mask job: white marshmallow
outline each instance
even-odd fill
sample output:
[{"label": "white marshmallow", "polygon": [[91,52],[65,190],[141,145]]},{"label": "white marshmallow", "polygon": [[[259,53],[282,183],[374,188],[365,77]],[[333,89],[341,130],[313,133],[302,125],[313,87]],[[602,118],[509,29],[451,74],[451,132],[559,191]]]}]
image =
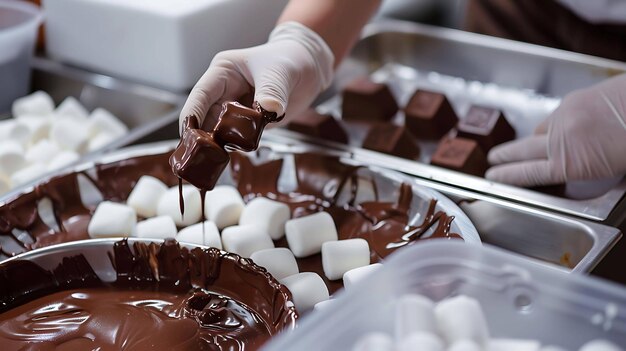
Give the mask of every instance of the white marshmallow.
[{"label": "white marshmallow", "polygon": [[355,344],[352,349],[352,351],[394,351],[394,344],[392,338],[388,335],[384,333],[376,332],[372,332],[361,337]]},{"label": "white marshmallow", "polygon": [[588,342],[581,347],[579,351],[623,351],[623,349],[608,340],[597,339]]},{"label": "white marshmallow", "polygon": [[239,225],[253,225],[258,226],[266,231],[273,240],[278,240],[285,234],[285,223],[290,217],[290,209],[286,204],[276,201],[261,197],[257,197],[249,202],[244,208],[241,213],[239,221]]},{"label": "white marshmallow", "polygon": [[545,346],[540,349],[540,351],[569,351],[565,349],[557,346],[553,346],[551,345],[549,346]]},{"label": "white marshmallow", "polygon": [[314,305],[314,309],[315,311],[319,311],[324,310],[329,308],[336,303],[336,301],[332,299],[328,299],[317,303]]},{"label": "white marshmallow", "polygon": [[222,245],[220,235],[218,229],[214,223],[210,221],[206,221],[203,223],[198,223],[187,227],[181,230],[176,237],[176,240],[182,243],[187,243],[212,247],[222,250]]},{"label": "white marshmallow", "polygon": [[246,225],[244,226],[233,226],[225,228],[222,232],[222,242],[224,250],[235,253],[243,257],[248,258],[255,252],[266,249],[274,248],[273,242],[267,233],[263,231],[263,229],[253,225]]},{"label": "white marshmallow", "polygon": [[359,238],[336,241],[328,241],[323,243],[321,248],[322,256],[322,262],[324,273],[329,280],[334,280],[341,279],[346,272],[352,269],[369,265],[370,261],[370,254],[369,245],[366,240]]},{"label": "white marshmallow", "polygon": [[448,351],[482,351],[481,347],[473,341],[471,340],[460,340],[449,346]]},{"label": "white marshmallow", "polygon": [[51,142],[47,139],[42,139],[29,148],[25,156],[26,160],[31,163],[35,162],[46,163],[50,162],[56,155],[60,153],[60,150],[56,144]]},{"label": "white marshmallow", "polygon": [[245,205],[243,200],[239,192],[235,187],[223,185],[218,185],[212,190],[206,193],[205,198],[205,216],[216,224],[219,229],[238,224],[240,219],[240,216]]},{"label": "white marshmallow", "polygon": [[88,117],[89,113],[81,103],[75,98],[69,95],[54,111],[55,116],[62,119],[67,118],[75,120],[84,120]]},{"label": "white marshmallow", "polygon": [[127,204],[135,210],[138,215],[147,218],[155,216],[157,213],[157,206],[162,195],[166,193],[168,189],[167,185],[156,178],[151,176],[141,176],[133,188],[127,199]]},{"label": "white marshmallow", "polygon": [[299,273],[297,262],[292,252],[286,248],[272,248],[258,251],[251,254],[250,258],[258,265],[264,268],[277,279],[281,279]]},{"label": "white marshmallow", "polygon": [[3,194],[9,191],[11,188],[10,180],[5,176],[4,175],[0,175],[0,194]]},{"label": "white marshmallow", "polygon": [[338,234],[332,217],[327,212],[320,212],[315,214],[289,220],[285,224],[285,231],[288,244],[295,256],[299,258],[309,256],[320,252],[322,248],[322,244],[326,242],[338,240]]},{"label": "white marshmallow", "polygon": [[84,122],[66,118],[62,118],[54,121],[51,126],[50,131],[50,139],[60,147],[61,149],[76,152],[80,154],[84,153],[87,149],[89,138],[86,128],[86,123]]},{"label": "white marshmallow", "polygon": [[87,152],[92,152],[101,149],[101,148],[110,144],[114,141],[118,139],[118,137],[114,135],[104,132],[102,132],[91,138],[88,143],[87,148]]},{"label": "white marshmallow", "polygon": [[401,297],[396,301],[395,308],[395,331],[396,339],[400,340],[407,337],[411,334],[418,332],[424,332],[433,334],[437,332],[437,326],[434,312],[435,306],[434,302],[428,298],[421,295],[413,294],[408,294]]},{"label": "white marshmallow", "polygon": [[43,139],[47,138],[50,132],[51,120],[47,116],[33,115],[24,115],[17,118],[17,123],[27,128],[28,130],[28,137],[27,144],[34,144]]},{"label": "white marshmallow", "polygon": [[158,239],[175,238],[177,235],[177,228],[174,222],[171,217],[167,216],[158,216],[141,221],[137,223],[136,228],[136,236],[140,238],[149,238]]},{"label": "white marshmallow", "polygon": [[456,296],[458,297],[449,298],[442,301],[435,307],[435,314],[439,331],[449,345],[457,341],[467,339],[473,340],[482,347],[486,347],[489,336],[488,329],[484,314],[478,301],[472,298],[465,296]]},{"label": "white marshmallow", "polygon": [[106,133],[111,135],[115,138],[118,138],[124,135],[128,132],[128,127],[115,116],[108,111],[102,108],[97,108],[89,115],[89,135],[93,137],[94,136],[101,133]]},{"label": "white marshmallow", "polygon": [[24,149],[18,142],[10,140],[0,142],[0,173],[10,176],[18,170],[22,168],[26,165],[26,160],[24,156]]},{"label": "white marshmallow", "polygon": [[202,214],[200,193],[196,188],[190,185],[183,185],[182,190],[182,195],[184,203],[184,214],[181,213],[179,198],[179,190],[178,186],[170,187],[160,198],[157,207],[157,215],[161,216],[164,215],[170,216],[178,226],[183,227],[199,222]]},{"label": "white marshmallow", "polygon": [[132,236],[137,222],[136,215],[132,208],[123,204],[116,203],[107,201],[103,201],[97,206],[96,210],[89,223],[88,228],[88,235],[93,238],[119,236]]},{"label": "white marshmallow", "polygon": [[540,351],[541,346],[540,342],[536,340],[514,339],[492,339],[488,341],[487,347],[487,351]]},{"label": "white marshmallow", "polygon": [[11,183],[13,187],[15,187],[27,183],[36,179],[46,173],[46,166],[41,163],[33,163],[17,171],[11,175]]},{"label": "white marshmallow", "polygon": [[382,263],[375,263],[369,265],[352,269],[343,274],[343,280],[344,288],[349,291],[360,281],[366,278],[382,267]]},{"label": "white marshmallow", "polygon": [[27,114],[32,114],[45,115],[53,112],[54,108],[54,102],[50,96],[46,93],[42,91],[38,91],[31,94],[17,99],[13,102],[12,107],[12,113],[14,117],[16,117]]},{"label": "white marshmallow", "polygon": [[329,294],[328,289],[322,278],[318,274],[310,272],[303,272],[288,277],[281,280],[280,282],[288,288],[292,294],[294,303],[297,310],[301,313],[311,309],[318,303],[329,299]]},{"label": "white marshmallow", "polygon": [[14,141],[18,143],[22,146],[27,146],[30,140],[31,136],[31,131],[27,126],[15,119],[9,119],[0,121],[0,140],[5,141]]},{"label": "white marshmallow", "polygon": [[425,332],[416,332],[418,333],[413,333],[400,340],[398,344],[397,351],[444,351],[444,344],[442,340],[436,334]]},{"label": "white marshmallow", "polygon": [[48,171],[52,171],[60,169],[69,165],[75,162],[80,159],[80,155],[73,151],[61,151],[48,163],[47,168]]}]

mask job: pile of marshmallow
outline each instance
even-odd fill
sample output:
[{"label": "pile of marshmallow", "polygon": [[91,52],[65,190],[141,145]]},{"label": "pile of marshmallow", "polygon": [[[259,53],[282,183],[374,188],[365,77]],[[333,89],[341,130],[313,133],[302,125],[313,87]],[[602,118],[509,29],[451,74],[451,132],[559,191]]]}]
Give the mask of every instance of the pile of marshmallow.
[{"label": "pile of marshmallow", "polygon": [[[125,204],[103,201],[97,207],[88,226],[89,237],[131,236],[156,239],[175,238],[180,242],[215,247],[251,259],[258,265],[263,267],[291,291],[296,308],[301,312],[309,310],[319,303],[329,299],[329,291],[323,279],[315,272],[299,272],[296,259],[321,253],[324,274],[330,280],[343,279],[344,286],[349,287],[375,269],[379,264],[370,265],[370,251],[368,242],[363,239],[339,240],[334,220],[328,213],[323,212],[292,219],[289,205],[264,197],[257,197],[245,204],[238,190],[233,186],[219,185],[205,195],[205,222],[200,223],[202,216],[201,196],[198,190],[190,185],[182,185],[182,199],[184,203],[184,216],[180,210],[178,186],[169,187],[158,179],[150,176],[142,176],[132,190]],[[273,242],[286,236],[289,248],[276,248]],[[138,222],[138,217],[145,218]]]},{"label": "pile of marshmallow", "polygon": [[[486,319],[479,302],[473,298],[463,295],[442,300],[437,304],[422,295],[410,294],[401,297],[395,303],[395,313],[394,336],[379,332],[372,332],[361,337],[352,348],[353,351],[501,351],[567,351],[559,346],[542,346],[541,342],[536,340],[490,338]],[[578,351],[623,351],[621,348],[606,340],[593,340],[582,346]]]},{"label": "pile of marshmallow", "polygon": [[20,185],[31,181],[48,172],[56,170],[75,162],[84,153],[98,149],[127,133],[127,126],[105,109],[97,108],[90,113],[74,97],[68,97],[56,108],[51,97],[43,91],[38,91],[30,95],[17,99],[12,106],[12,118],[0,120],[0,194]]}]

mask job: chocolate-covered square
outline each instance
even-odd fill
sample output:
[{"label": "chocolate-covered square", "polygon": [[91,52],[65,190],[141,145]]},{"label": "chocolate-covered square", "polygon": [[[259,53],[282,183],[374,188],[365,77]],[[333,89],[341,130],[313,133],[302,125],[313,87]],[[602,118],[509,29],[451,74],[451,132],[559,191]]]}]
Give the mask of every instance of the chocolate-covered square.
[{"label": "chocolate-covered square", "polygon": [[292,119],[287,126],[287,129],[318,138],[343,143],[347,143],[348,139],[346,132],[336,119],[329,115],[317,113],[314,109],[309,109]]},{"label": "chocolate-covered square", "polygon": [[342,95],[342,118],[346,120],[367,121],[388,121],[395,115],[398,110],[398,105],[388,86],[383,83],[377,83],[363,77],[353,81],[344,88]]},{"label": "chocolate-covered square", "polygon": [[219,177],[229,162],[229,155],[223,148],[214,141],[212,135],[200,129],[189,128],[184,130],[181,140],[177,147],[170,157],[170,165],[174,173],[180,178],[184,179],[193,185],[200,189],[209,190],[213,189]]},{"label": "chocolate-covered square", "polygon": [[422,90],[417,90],[410,99],[404,110],[405,114],[405,124],[409,131],[415,136],[420,139],[439,139],[447,133],[455,126],[458,120],[457,116],[445,95],[440,93]]},{"label": "chocolate-covered square", "polygon": [[420,154],[420,149],[414,137],[408,132],[404,126],[398,126],[387,123],[373,123],[363,143],[363,148],[414,160],[418,158]]},{"label": "chocolate-covered square", "polygon": [[216,142],[222,147],[227,146],[244,151],[252,151],[257,149],[264,128],[268,122],[264,116],[260,109],[255,109],[249,108],[236,102],[225,102],[222,106],[222,110],[219,117],[213,132],[213,136]]},{"label": "chocolate-covered square", "polygon": [[485,155],[476,141],[469,139],[456,137],[458,138],[446,138],[442,139],[431,159],[431,164],[461,172],[479,176],[483,176],[488,167],[488,163]]},{"label": "chocolate-covered square", "polygon": [[494,146],[515,139],[516,133],[512,126],[508,122],[500,110],[481,106],[472,106],[463,120],[459,121],[457,126],[458,132],[458,136],[471,139],[476,140],[482,149],[485,154]]}]

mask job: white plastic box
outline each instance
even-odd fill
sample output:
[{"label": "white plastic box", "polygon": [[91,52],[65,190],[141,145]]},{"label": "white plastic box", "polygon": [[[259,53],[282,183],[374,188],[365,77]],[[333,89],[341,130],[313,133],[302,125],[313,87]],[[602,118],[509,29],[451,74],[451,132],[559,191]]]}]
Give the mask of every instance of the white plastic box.
[{"label": "white plastic box", "polygon": [[434,240],[401,250],[389,258],[380,270],[355,285],[355,289],[345,293],[339,293],[333,307],[314,312],[304,317],[295,331],[280,335],[264,347],[264,351],[293,350],[350,350],[359,337],[373,331],[382,331],[393,335],[394,300],[407,293],[418,293],[437,301],[459,294],[469,295],[479,300],[485,313],[492,337],[537,339],[545,345],[561,346],[568,350],[578,350],[585,342],[598,338],[607,339],[622,347],[626,346],[626,288],[592,277],[566,273],[551,267],[539,264],[502,250],[486,245],[482,247],[453,242]]},{"label": "white plastic box", "polygon": [[180,91],[191,88],[204,72],[215,54],[222,50],[252,46],[265,42],[287,0],[43,0],[43,6],[46,16],[46,30],[47,52],[52,58],[100,72],[176,91]]}]

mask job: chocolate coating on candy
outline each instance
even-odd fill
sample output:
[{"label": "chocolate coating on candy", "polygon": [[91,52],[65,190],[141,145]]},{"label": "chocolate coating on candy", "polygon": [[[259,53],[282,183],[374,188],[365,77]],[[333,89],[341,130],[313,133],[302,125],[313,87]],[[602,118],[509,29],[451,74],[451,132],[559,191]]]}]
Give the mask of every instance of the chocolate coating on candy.
[{"label": "chocolate coating on candy", "polygon": [[460,138],[446,138],[441,141],[431,159],[431,164],[465,173],[479,176],[483,176],[488,166],[485,154],[481,150],[476,141],[470,139]]},{"label": "chocolate coating on candy", "polygon": [[0,344],[9,349],[19,349],[27,345],[48,349],[58,349],[152,350],[157,344],[159,349],[194,350],[256,350],[271,336],[286,328],[294,328],[297,316],[293,308],[287,306],[290,293],[262,268],[234,254],[226,254],[214,249],[181,249],[175,241],[167,241],[162,245],[136,243],[132,253],[126,241],[115,243],[112,260],[117,271],[117,280],[112,283],[102,283],[82,255],[64,258],[56,269],[48,272],[30,261],[14,261],[0,266],[0,305],[3,312],[0,316]]},{"label": "chocolate coating on candy", "polygon": [[398,106],[396,101],[389,88],[386,84],[373,82],[367,78],[363,77],[353,81],[343,90],[342,99],[342,118],[346,120],[365,121],[388,121],[395,115],[398,110]]},{"label": "chocolate coating on candy", "polygon": [[180,143],[170,158],[170,163],[173,173],[200,189],[203,193],[214,188],[216,182],[228,163],[228,153],[224,150],[225,146],[245,151],[251,151],[257,148],[262,132],[268,123],[280,121],[284,116],[277,117],[276,113],[264,110],[259,104],[255,103],[253,108],[248,108],[236,102],[225,102],[222,106],[222,110],[214,130],[210,133],[200,129],[196,118],[192,116],[185,118],[183,132]]},{"label": "chocolate coating on candy", "polygon": [[376,123],[371,126],[367,135],[363,143],[364,148],[401,157],[414,160],[419,158],[420,150],[414,137],[407,131],[405,127],[386,123]]},{"label": "chocolate coating on candy", "polygon": [[465,118],[459,122],[457,127],[458,131],[458,136],[471,139],[476,140],[484,153],[487,153],[492,147],[507,141],[515,139],[516,133],[512,126],[508,122],[500,110],[479,106],[472,106]]},{"label": "chocolate coating on candy", "polygon": [[457,123],[458,119],[453,109],[444,94],[421,90],[417,90],[411,98],[404,110],[405,114],[405,124],[409,131],[415,136],[420,139],[438,139],[450,131]]},{"label": "chocolate coating on candy", "polygon": [[346,144],[348,141],[348,137],[345,131],[338,121],[330,115],[325,115],[317,113],[314,109],[309,109],[298,116],[292,118],[286,128],[290,130],[314,137]]}]

